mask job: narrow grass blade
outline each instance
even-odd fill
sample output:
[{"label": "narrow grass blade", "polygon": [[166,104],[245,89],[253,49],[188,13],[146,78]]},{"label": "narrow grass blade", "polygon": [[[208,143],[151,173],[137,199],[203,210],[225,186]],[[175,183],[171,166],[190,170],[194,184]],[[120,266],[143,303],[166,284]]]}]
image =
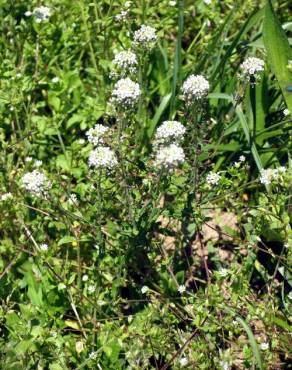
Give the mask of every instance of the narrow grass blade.
[{"label": "narrow grass blade", "polygon": [[176,94],[178,86],[179,85],[181,84],[181,71],[182,55],[181,57],[182,49],[182,43],[183,25],[184,19],[183,15],[184,9],[184,0],[179,0],[178,3],[178,31],[177,35],[175,53],[174,66],[173,75],[172,88],[172,92],[170,106],[170,117],[171,119],[175,108],[176,98]]},{"label": "narrow grass blade", "polygon": [[292,59],[292,50],[289,44],[289,42],[279,21],[275,14],[270,0],[267,0],[265,11],[265,16],[263,26],[263,37],[264,43],[267,53],[267,58],[276,77],[281,89],[289,110],[292,111],[292,92],[289,90],[292,89],[292,72],[288,68],[288,61]]},{"label": "narrow grass blade", "polygon": [[155,129],[161,117],[165,111],[170,101],[171,95],[172,94],[167,94],[169,95],[164,96],[158,108],[155,113],[154,117],[151,121],[147,131],[147,135],[149,139],[151,139],[153,135]]},{"label": "narrow grass blade", "polygon": [[250,327],[246,322],[246,321],[241,318],[240,316],[236,316],[236,320],[240,323],[246,332],[252,349],[257,365],[259,369],[260,370],[264,369],[263,368],[260,352],[259,348],[253,333]]},{"label": "narrow grass blade", "polygon": [[[240,121],[243,130],[247,141],[251,148],[251,151],[256,164],[259,171],[260,173],[263,169],[263,166],[257,149],[255,143],[251,140],[249,127],[244,114],[241,108],[241,106],[237,106],[236,109],[236,113]],[[266,186],[267,191],[269,190],[269,186]]]},{"label": "narrow grass blade", "polygon": [[213,86],[217,86],[217,81],[214,80],[221,77],[221,72],[223,71],[225,64],[229,59],[240,40],[254,25],[258,23],[263,16],[264,12],[262,8],[254,13],[253,12],[250,16],[239,31],[223,57],[213,73],[210,79],[210,81],[215,81]]}]

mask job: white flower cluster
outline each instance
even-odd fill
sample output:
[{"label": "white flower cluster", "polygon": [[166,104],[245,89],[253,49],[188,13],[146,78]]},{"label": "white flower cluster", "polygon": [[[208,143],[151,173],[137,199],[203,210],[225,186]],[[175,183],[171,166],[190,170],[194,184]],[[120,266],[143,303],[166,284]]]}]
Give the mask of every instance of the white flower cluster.
[{"label": "white flower cluster", "polygon": [[214,172],[211,172],[207,175],[206,180],[207,184],[210,185],[217,185],[219,183],[221,176],[218,174]]},{"label": "white flower cluster", "polygon": [[256,78],[258,74],[264,70],[264,66],[265,64],[263,60],[255,57],[248,57],[240,66],[240,67],[244,76],[247,76]]},{"label": "white flower cluster", "polygon": [[89,162],[89,166],[96,168],[113,169],[118,163],[116,156],[113,150],[112,150],[108,147],[103,147],[101,146],[91,151],[88,162]]},{"label": "white flower cluster", "polygon": [[115,20],[119,21],[117,22],[124,21],[125,21],[129,13],[129,9],[131,5],[131,1],[126,1],[123,8],[120,13],[115,16]]},{"label": "white flower cluster", "polygon": [[47,191],[51,188],[51,183],[47,178],[45,174],[37,170],[34,170],[34,171],[26,173],[21,179],[23,187],[34,196],[40,197],[38,196],[46,195]]},{"label": "white flower cluster", "polygon": [[51,15],[51,9],[45,6],[41,6],[34,9],[33,12],[28,11],[24,14],[27,16],[31,16],[32,14],[35,18],[37,23],[41,23],[43,21],[47,20]]},{"label": "white flower cluster", "polygon": [[99,145],[97,144],[103,143],[103,137],[105,133],[110,129],[100,124],[96,124],[94,127],[89,129],[86,133],[86,135],[88,139],[88,141],[94,145]]},{"label": "white flower cluster", "polygon": [[134,32],[134,43],[135,45],[144,49],[151,49],[154,45],[157,40],[156,29],[152,27],[146,25],[142,25],[138,30]]},{"label": "white flower cluster", "polygon": [[179,146],[174,143],[169,145],[161,147],[158,150],[154,161],[154,165],[158,168],[172,169],[177,166],[185,160],[185,155],[183,149]]},{"label": "white flower cluster", "polygon": [[270,185],[272,182],[280,180],[282,175],[286,172],[286,168],[282,166],[276,169],[265,169],[261,171],[260,182],[265,185]]},{"label": "white flower cluster", "polygon": [[157,142],[161,143],[162,142],[167,142],[170,140],[178,140],[182,139],[186,131],[186,129],[180,122],[176,121],[164,121],[161,126],[159,126],[156,132],[155,138]]},{"label": "white flower cluster", "polygon": [[113,63],[116,67],[117,66],[124,76],[127,72],[133,73],[136,72],[137,68],[136,68],[138,63],[137,60],[136,54],[129,50],[125,50],[127,51],[122,51],[116,54]]},{"label": "white flower cluster", "polygon": [[188,104],[192,104],[193,102],[201,99],[205,97],[208,93],[210,86],[208,81],[201,75],[190,75],[187,79],[183,84],[182,88],[183,98]]},{"label": "white flower cluster", "polygon": [[137,102],[140,96],[141,92],[139,84],[133,81],[129,78],[123,78],[116,82],[112,94],[112,102],[117,105],[122,105],[125,107],[130,107],[134,106]]},{"label": "white flower cluster", "polygon": [[3,193],[5,194],[0,195],[0,201],[3,202],[4,202],[13,198],[13,195],[9,192],[7,193]]}]

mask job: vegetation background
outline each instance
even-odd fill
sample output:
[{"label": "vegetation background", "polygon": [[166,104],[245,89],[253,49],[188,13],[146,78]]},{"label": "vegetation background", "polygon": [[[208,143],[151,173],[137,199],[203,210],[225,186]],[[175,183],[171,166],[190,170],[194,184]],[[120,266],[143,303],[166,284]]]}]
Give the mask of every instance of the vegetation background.
[{"label": "vegetation background", "polygon": [[[0,370],[43,369],[55,370],[74,369],[287,369],[291,368],[291,183],[292,41],[291,2],[258,0],[195,1],[141,0],[126,2],[115,0],[51,0],[45,3],[32,0],[0,0],[0,34],[0,103]],[[150,52],[140,52],[137,79],[143,91],[137,109],[118,115],[109,103],[115,80],[112,61],[116,52],[132,47],[133,34],[143,23],[157,29],[157,41]],[[176,119],[188,127],[184,146],[187,159],[181,167],[168,173],[156,171],[153,162],[153,139],[157,128],[167,119]],[[115,172],[89,171],[88,157],[92,147],[84,134],[97,123],[110,127],[112,135],[106,142],[116,151],[120,165]],[[191,114],[180,97],[182,83],[191,74],[203,74],[210,84],[210,94]],[[32,197],[21,184],[23,174],[40,167],[53,184],[48,197]],[[265,60],[265,70],[256,84],[239,77],[241,63],[251,55]],[[285,173],[276,182],[265,186],[258,180],[263,169],[273,169],[285,166]],[[50,15],[40,21],[33,10],[42,5],[50,8]],[[212,171],[220,175],[220,184],[210,186],[205,178]]]}]

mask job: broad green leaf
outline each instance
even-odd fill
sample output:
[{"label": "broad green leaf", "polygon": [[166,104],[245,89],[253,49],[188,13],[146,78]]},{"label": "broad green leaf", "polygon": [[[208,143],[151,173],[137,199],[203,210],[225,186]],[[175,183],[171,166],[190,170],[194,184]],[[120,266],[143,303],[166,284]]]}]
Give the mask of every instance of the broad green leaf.
[{"label": "broad green leaf", "polygon": [[263,28],[263,35],[264,43],[267,53],[267,59],[271,66],[271,68],[277,79],[289,110],[292,111],[292,92],[288,92],[288,86],[292,86],[292,72],[288,68],[288,61],[292,59],[292,50],[289,44],[289,42],[279,21],[275,14],[270,0],[267,0],[265,8],[265,14]]},{"label": "broad green leaf", "polygon": [[80,330],[80,327],[78,323],[76,322],[78,321],[69,320],[65,320],[65,325],[76,330]]},{"label": "broad green leaf", "polygon": [[62,238],[61,238],[58,243],[58,246],[60,246],[64,244],[67,244],[75,242],[77,240],[74,237],[70,236],[66,236]]},{"label": "broad green leaf", "polygon": [[31,303],[37,306],[42,306],[43,304],[43,300],[42,298],[43,296],[42,291],[40,286],[38,289],[34,286],[29,286],[28,289],[28,295],[31,301]]},{"label": "broad green leaf", "polygon": [[57,97],[55,93],[50,91],[48,94],[48,102],[51,107],[57,112],[59,111],[61,103],[61,101],[59,97]]}]

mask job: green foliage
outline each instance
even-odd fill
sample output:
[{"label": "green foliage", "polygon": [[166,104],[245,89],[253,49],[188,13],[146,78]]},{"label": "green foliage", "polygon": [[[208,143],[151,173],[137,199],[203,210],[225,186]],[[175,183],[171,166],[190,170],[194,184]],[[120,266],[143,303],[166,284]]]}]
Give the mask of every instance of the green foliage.
[{"label": "green foliage", "polygon": [[[47,3],[51,13],[42,20],[35,10],[41,4],[34,0],[0,1],[1,55],[0,78],[0,370],[131,369],[287,369],[291,360],[291,216],[291,185],[292,181],[291,144],[292,80],[291,29],[288,1],[247,0],[240,3],[232,1],[132,1],[130,5],[120,0],[86,1],[53,0]],[[141,92],[136,104],[117,104],[111,98],[118,79],[128,76],[139,85]],[[207,95],[188,104],[183,98],[182,85],[191,74],[201,74],[209,81],[210,87]],[[118,164],[111,169],[89,165],[96,145],[110,148]],[[157,139],[158,128],[168,119],[179,121],[186,132],[178,139]],[[157,41],[147,49],[133,42],[135,32],[143,23],[157,30]],[[175,141],[183,151],[184,158],[159,168],[159,151]],[[132,70],[117,67],[113,61],[116,53],[130,48],[135,52],[137,62]],[[242,64],[249,56],[264,59],[265,69],[256,75],[243,75]],[[38,171],[45,176],[47,188],[40,192],[42,179],[32,191],[32,179],[25,187],[24,176]],[[90,140],[88,132],[97,124],[109,128],[97,144]],[[163,163],[173,160],[174,152],[169,151]]]}]

